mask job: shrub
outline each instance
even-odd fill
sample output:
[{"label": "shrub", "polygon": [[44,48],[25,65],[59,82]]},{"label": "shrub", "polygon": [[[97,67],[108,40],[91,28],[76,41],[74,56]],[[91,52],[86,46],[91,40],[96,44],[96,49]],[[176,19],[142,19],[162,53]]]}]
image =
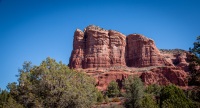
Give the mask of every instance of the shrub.
[{"label": "shrub", "polygon": [[141,104],[142,108],[158,108],[158,106],[155,99],[154,99],[152,95],[147,94],[143,97],[142,102],[142,106]]},{"label": "shrub", "polygon": [[104,99],[102,94],[99,90],[97,93],[97,102],[98,102],[102,103]]},{"label": "shrub", "polygon": [[151,84],[153,85],[148,85],[150,86],[146,87],[145,91],[146,93],[151,94],[155,96],[159,96],[161,91],[161,86],[156,84]]},{"label": "shrub", "polygon": [[108,86],[107,89],[106,93],[108,97],[115,97],[119,96],[120,92],[119,87],[117,82],[113,81],[111,81]]},{"label": "shrub", "polygon": [[167,86],[163,88],[162,87],[160,98],[160,107],[164,108],[168,108],[166,107],[171,108],[193,108],[194,106],[191,100],[188,99],[185,95],[183,91],[179,88],[173,85],[169,85]]},{"label": "shrub", "polygon": [[107,95],[104,97],[105,103],[109,103],[109,99]]}]

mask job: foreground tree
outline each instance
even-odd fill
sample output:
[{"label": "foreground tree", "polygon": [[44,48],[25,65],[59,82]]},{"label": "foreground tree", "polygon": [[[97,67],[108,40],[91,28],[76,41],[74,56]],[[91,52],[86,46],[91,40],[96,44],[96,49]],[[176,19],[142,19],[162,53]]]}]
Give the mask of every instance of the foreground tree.
[{"label": "foreground tree", "polygon": [[120,92],[119,87],[117,82],[113,81],[111,81],[108,86],[107,89],[106,93],[108,97],[115,97],[119,96]]},{"label": "foreground tree", "polygon": [[129,78],[125,79],[124,83],[124,87],[126,92],[125,93],[126,102],[125,103],[125,107],[130,108],[138,108],[142,107],[142,102],[144,94],[144,89],[143,84],[140,78],[136,77],[132,78],[134,77],[127,77]]},{"label": "foreground tree", "polygon": [[141,104],[142,108],[158,108],[159,107],[157,103],[156,104],[156,100],[153,95],[149,94],[148,94],[144,95],[144,96],[142,100],[142,106]]},{"label": "foreground tree", "polygon": [[23,105],[20,104],[15,101],[17,100],[15,100],[11,97],[9,97],[7,101],[2,108],[24,108]]},{"label": "foreground tree", "polygon": [[189,80],[189,84],[192,85],[200,86],[200,67],[199,69],[200,61],[200,36],[198,36],[196,42],[193,43],[194,47],[193,45],[193,48],[190,48],[190,52],[194,54],[192,55],[190,55],[189,60],[190,64],[189,62],[189,66],[190,76],[191,76]]},{"label": "foreground tree", "polygon": [[145,90],[146,93],[148,94],[152,94],[153,96],[158,97],[160,96],[160,94],[162,87],[161,86],[156,84],[152,84],[152,85],[147,86]]},{"label": "foreground tree", "polygon": [[58,108],[83,108],[90,107],[97,99],[97,91],[94,85],[94,79],[80,72],[77,72],[73,70],[71,70],[65,65],[60,62],[58,64],[54,59],[48,58],[46,60],[42,62],[39,66],[32,66],[30,62],[25,62],[22,69],[19,72],[19,85],[15,84],[17,83],[12,83],[8,85],[11,94],[17,102],[21,103],[24,107],[33,108],[31,107],[36,107],[41,108],[39,107]]},{"label": "foreground tree", "polygon": [[193,48],[188,49],[191,50],[189,51],[195,54],[199,59],[200,57],[200,36],[197,36],[196,40],[197,41],[193,43]]},{"label": "foreground tree", "polygon": [[198,36],[196,40],[197,41],[192,44],[194,45],[193,48],[190,48],[190,52],[193,54],[188,57],[189,59],[188,58],[189,64],[189,68],[190,74],[189,81],[189,85],[194,86],[195,86],[192,90],[188,91],[188,95],[192,100],[196,102],[196,103],[200,108],[200,36]]},{"label": "foreground tree", "polygon": [[103,94],[99,91],[97,93],[97,102],[102,103],[104,100]]},{"label": "foreground tree", "polygon": [[6,105],[5,104],[8,100],[9,96],[9,92],[5,90],[1,90],[0,88],[0,108],[2,108]]},{"label": "foreground tree", "polygon": [[192,102],[192,101],[187,98],[182,90],[174,85],[169,85],[167,86],[162,88],[160,98],[160,107],[163,108],[193,108],[195,107]]},{"label": "foreground tree", "polygon": [[0,90],[0,108],[23,108],[23,106],[15,101],[12,97],[8,91],[4,90]]}]

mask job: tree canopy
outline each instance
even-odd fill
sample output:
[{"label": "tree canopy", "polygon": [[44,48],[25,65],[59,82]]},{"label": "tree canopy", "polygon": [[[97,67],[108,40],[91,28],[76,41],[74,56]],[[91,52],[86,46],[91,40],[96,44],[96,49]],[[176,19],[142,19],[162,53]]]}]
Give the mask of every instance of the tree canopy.
[{"label": "tree canopy", "polygon": [[200,63],[200,36],[198,36],[196,40],[197,41],[193,43],[193,48],[190,48],[190,52],[194,54],[192,55],[190,55],[189,60],[190,64],[189,62],[189,66],[190,76],[191,76],[189,80],[189,84],[191,85],[195,85],[199,86],[200,84],[200,67],[199,69]]},{"label": "tree canopy", "polygon": [[200,36],[197,36],[196,40],[197,41],[193,43],[193,48],[188,49],[193,53],[199,58],[200,58]]},{"label": "tree canopy", "polygon": [[117,82],[113,81],[111,81],[108,86],[107,88],[107,92],[105,93],[109,96],[107,97],[115,97],[119,96],[120,92],[119,87]]},{"label": "tree canopy", "polygon": [[127,100],[126,99],[125,106],[128,108],[140,108],[141,106],[144,94],[144,88],[143,83],[139,77],[127,77],[129,78],[125,79],[124,83],[124,87],[126,92],[125,91],[125,96]]},{"label": "tree canopy", "polygon": [[191,100],[188,99],[182,90],[174,85],[170,85],[163,87],[161,91],[160,98],[160,107],[163,108],[194,108],[194,106]]},{"label": "tree canopy", "polygon": [[81,72],[73,71],[75,70],[70,70],[67,65],[66,65],[61,62],[57,63],[55,60],[48,57],[46,60],[42,61],[42,63],[38,66],[33,66],[32,67],[31,62],[24,62],[23,67],[23,68],[19,70],[18,80],[18,84],[16,83],[10,83],[8,86],[9,90],[10,88],[10,93],[16,101],[23,105],[24,107],[33,108],[31,107],[36,107],[41,108],[39,107],[58,108],[71,108],[90,107],[97,99],[97,90],[95,87],[94,83],[94,79]]}]

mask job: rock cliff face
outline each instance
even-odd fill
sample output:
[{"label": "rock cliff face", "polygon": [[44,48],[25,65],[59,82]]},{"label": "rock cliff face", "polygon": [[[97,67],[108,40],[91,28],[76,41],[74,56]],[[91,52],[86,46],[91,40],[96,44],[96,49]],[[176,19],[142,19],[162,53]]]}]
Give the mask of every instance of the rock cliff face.
[{"label": "rock cliff face", "polygon": [[70,59],[70,62],[69,66],[75,68],[83,68],[84,58],[84,53],[85,45],[84,34],[81,30],[77,29],[74,34],[73,49]]},{"label": "rock cliff face", "polygon": [[72,68],[81,68],[85,69],[90,68],[103,68],[113,66],[124,66],[126,65],[125,60],[125,56],[126,36],[116,31],[110,30],[105,30],[99,27],[95,26],[88,26],[83,32],[79,30],[76,30],[74,34],[74,41],[73,50],[70,58],[69,67]]},{"label": "rock cliff face", "polygon": [[179,67],[183,70],[188,71],[188,67],[189,65],[188,60],[189,62],[188,57],[189,59],[191,54],[188,52],[180,49],[166,50],[161,49],[160,51],[162,56],[170,63],[174,65],[173,66]]},{"label": "rock cliff face", "polygon": [[187,73],[180,69],[175,67],[159,67],[157,68],[152,69],[148,72],[146,72],[142,73],[141,78],[142,80],[146,85],[153,84],[166,85],[171,83],[181,86],[186,86],[188,85],[187,76],[188,76]]},{"label": "rock cliff face", "polygon": [[111,30],[109,30],[109,35],[110,43],[109,47],[110,45],[110,55],[109,55],[111,59],[110,63],[113,64],[110,66],[124,66],[126,65],[125,60],[125,54],[126,40],[126,36],[121,33]]},{"label": "rock cliff face", "polygon": [[83,68],[87,68],[104,67],[108,67],[110,66],[109,49],[109,40],[108,31],[106,30],[101,29],[97,27],[90,26],[86,28],[84,32],[85,43],[85,47],[84,49],[85,51]]},{"label": "rock cliff face", "polygon": [[117,82],[121,88],[123,80],[129,76],[137,76],[141,78],[145,85],[154,84],[166,85],[172,83],[181,86],[187,86],[187,78],[188,74],[186,73],[188,66],[187,57],[188,53],[186,52],[173,53],[169,51],[165,51],[163,50],[159,51],[156,47],[154,41],[142,35],[136,34],[131,34],[126,37],[126,36],[119,32],[112,30],[105,30],[97,26],[91,25],[82,31],[78,29],[74,32],[73,49],[70,59],[69,63],[69,67],[72,68],[85,71],[88,74],[92,76],[96,79],[97,87],[101,90],[106,90],[107,85],[113,80]]},{"label": "rock cliff face", "polygon": [[81,68],[85,69],[90,68],[103,68],[113,66],[122,66],[137,67],[158,66],[170,65],[170,63],[165,60],[160,54],[159,50],[156,47],[153,40],[147,38],[141,35],[137,34],[132,34],[127,36],[127,37],[121,33],[118,32],[113,30],[105,30],[99,27],[95,26],[89,26],[85,28],[84,32],[80,31],[82,30],[77,29],[74,34],[74,40],[73,49],[69,64],[70,68]]},{"label": "rock cliff face", "polygon": [[126,54],[127,52],[126,60],[127,66],[132,67],[139,67],[156,66],[161,66],[170,65],[160,54],[159,50],[157,49],[153,40],[149,39],[148,38],[138,34],[130,34],[132,35],[128,35],[126,41],[127,39]]}]

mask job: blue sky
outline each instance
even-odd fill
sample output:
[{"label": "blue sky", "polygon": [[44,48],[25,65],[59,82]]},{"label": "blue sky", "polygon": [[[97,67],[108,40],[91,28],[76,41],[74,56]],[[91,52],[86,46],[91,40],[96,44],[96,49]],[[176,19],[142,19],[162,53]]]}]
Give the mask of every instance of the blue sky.
[{"label": "blue sky", "polygon": [[188,49],[200,34],[200,0],[0,0],[0,67],[0,88],[6,89],[7,83],[17,81],[16,75],[18,74],[18,69],[22,68],[23,61],[31,61],[34,65],[38,65],[47,57],[51,57],[68,65],[70,55],[72,50],[73,34],[76,28],[82,29],[91,24],[97,25],[103,28],[116,30],[121,32],[126,35],[133,33],[137,33],[142,34],[154,40],[158,48],[167,49],[171,49],[178,48],[188,50]]}]

